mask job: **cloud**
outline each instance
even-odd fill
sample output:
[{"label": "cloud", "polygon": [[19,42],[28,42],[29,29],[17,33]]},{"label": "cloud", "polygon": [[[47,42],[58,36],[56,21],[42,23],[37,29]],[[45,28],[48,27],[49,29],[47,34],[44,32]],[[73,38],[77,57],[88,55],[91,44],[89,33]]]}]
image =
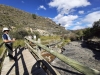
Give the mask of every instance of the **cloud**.
[{"label": "cloud", "polygon": [[22,1],[20,2],[24,3],[26,2]]},{"label": "cloud", "polygon": [[99,11],[100,9],[100,7],[97,7],[93,8],[86,12],[89,13],[96,11]]},{"label": "cloud", "polygon": [[68,14],[72,9],[80,7],[84,7],[88,5],[91,5],[89,4],[91,3],[86,0],[52,0],[49,4],[50,7],[56,7],[58,12],[62,14]]},{"label": "cloud", "polygon": [[95,7],[97,8],[93,8],[93,10],[100,10],[100,7]]},{"label": "cloud", "polygon": [[76,22],[77,25],[80,25],[82,23],[80,22]]},{"label": "cloud", "polygon": [[[97,11],[90,13],[86,15],[86,16],[82,18],[78,18],[79,21],[77,21],[74,23],[73,24],[70,28],[73,30],[81,29],[89,27],[93,27],[92,26],[94,22],[99,20],[100,18],[100,11]],[[97,16],[96,17],[96,15],[97,15]]]},{"label": "cloud", "polygon": [[77,12],[80,14],[84,14],[84,11],[83,10],[81,11]]},{"label": "cloud", "polygon": [[[49,3],[48,4],[49,6],[53,8],[56,8],[58,13],[59,14],[52,19],[57,23],[59,23],[67,29],[70,28],[76,29],[77,28],[80,29],[78,28],[82,28],[84,27],[79,25],[81,25],[80,21],[79,23],[80,19],[78,15],[70,15],[73,14],[76,10],[76,8],[83,7],[85,7],[92,4],[89,2],[87,1],[89,0],[53,0]],[[78,12],[80,13],[78,14],[84,14],[84,11],[82,10]],[[78,19],[79,21],[77,21]],[[74,28],[72,27],[76,27]]]},{"label": "cloud", "polygon": [[83,29],[85,27],[83,26],[74,26],[72,29],[72,30]]},{"label": "cloud", "polygon": [[57,23],[61,23],[61,25],[67,28],[68,27],[73,24],[73,20],[77,19],[79,17],[76,15],[71,15],[65,16],[61,14],[59,14],[54,18],[52,19]]},{"label": "cloud", "polygon": [[41,4],[38,8],[38,10],[42,9],[46,10],[46,8],[42,5]]},{"label": "cloud", "polygon": [[88,14],[88,16],[87,14],[83,20],[83,22],[90,24],[87,26],[92,26],[92,25],[94,22],[99,20],[100,18],[100,11],[96,11],[91,13]]}]

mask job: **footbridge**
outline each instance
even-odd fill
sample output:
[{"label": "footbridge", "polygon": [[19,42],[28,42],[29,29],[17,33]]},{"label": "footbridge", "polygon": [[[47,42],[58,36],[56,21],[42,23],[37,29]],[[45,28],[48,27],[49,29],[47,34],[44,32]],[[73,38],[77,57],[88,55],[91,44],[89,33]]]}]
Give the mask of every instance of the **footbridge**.
[{"label": "footbridge", "polygon": [[[6,50],[3,51],[0,57],[0,63],[2,64],[1,75],[61,75],[57,70],[57,69],[52,66],[41,54],[42,51],[44,50],[48,52],[57,58],[62,61],[76,70],[80,72],[80,74],[89,75],[100,75],[100,72],[98,70],[90,68],[90,67],[85,66],[82,64],[78,62],[73,60],[74,59],[69,58],[66,56],[54,50],[53,50],[47,46],[43,45],[40,43],[34,40],[27,37],[25,37],[25,47],[21,47],[19,46],[13,51],[13,55],[18,58],[17,59],[16,61],[9,61],[9,57],[6,54]],[[0,47],[2,47],[3,43],[2,44],[1,42]]]}]

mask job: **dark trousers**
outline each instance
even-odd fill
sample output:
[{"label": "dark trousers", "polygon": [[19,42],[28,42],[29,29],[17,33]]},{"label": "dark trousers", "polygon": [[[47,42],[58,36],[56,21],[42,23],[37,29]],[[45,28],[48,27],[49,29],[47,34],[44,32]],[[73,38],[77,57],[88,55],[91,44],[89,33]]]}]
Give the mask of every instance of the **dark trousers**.
[{"label": "dark trousers", "polygon": [[10,44],[5,44],[5,46],[8,52],[8,57],[9,55],[10,59],[14,59],[13,54],[13,50],[12,43],[8,43]]}]

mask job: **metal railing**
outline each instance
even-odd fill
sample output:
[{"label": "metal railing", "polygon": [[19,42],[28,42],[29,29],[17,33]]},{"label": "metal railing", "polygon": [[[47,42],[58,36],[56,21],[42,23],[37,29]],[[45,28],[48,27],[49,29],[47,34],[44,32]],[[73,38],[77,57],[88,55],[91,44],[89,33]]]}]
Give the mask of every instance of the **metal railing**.
[{"label": "metal railing", "polygon": [[[69,65],[70,66],[83,74],[88,75],[100,75],[100,72],[98,70],[90,68],[86,66],[85,66],[82,64],[78,62],[73,60],[74,59],[71,59],[64,55],[56,52],[57,51],[52,50],[45,46],[33,40],[26,37],[25,39],[26,39],[31,42],[35,44],[43,49],[48,52],[55,56],[61,60],[65,63]],[[41,59],[42,59],[44,58],[40,56],[42,55],[38,54],[40,53],[35,50],[33,50],[33,49],[30,45],[25,42],[26,43],[29,48],[30,46],[30,49],[34,51],[34,52],[37,56],[38,57]],[[52,66],[51,65],[51,67],[52,67]],[[58,75],[58,74],[57,73],[57,75]]]}]

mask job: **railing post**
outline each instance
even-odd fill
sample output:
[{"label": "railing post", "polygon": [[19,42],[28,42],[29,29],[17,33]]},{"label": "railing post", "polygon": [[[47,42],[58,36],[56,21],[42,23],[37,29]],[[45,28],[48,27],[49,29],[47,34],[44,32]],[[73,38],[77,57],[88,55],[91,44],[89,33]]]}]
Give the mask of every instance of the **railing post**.
[{"label": "railing post", "polygon": [[[38,49],[37,50],[39,51],[37,51],[40,56],[41,52],[40,50],[42,49],[38,46],[37,45]],[[41,39],[39,37],[37,41],[39,45],[40,43],[41,45]]]},{"label": "railing post", "polygon": [[36,35],[34,35],[33,38],[36,42]]}]

